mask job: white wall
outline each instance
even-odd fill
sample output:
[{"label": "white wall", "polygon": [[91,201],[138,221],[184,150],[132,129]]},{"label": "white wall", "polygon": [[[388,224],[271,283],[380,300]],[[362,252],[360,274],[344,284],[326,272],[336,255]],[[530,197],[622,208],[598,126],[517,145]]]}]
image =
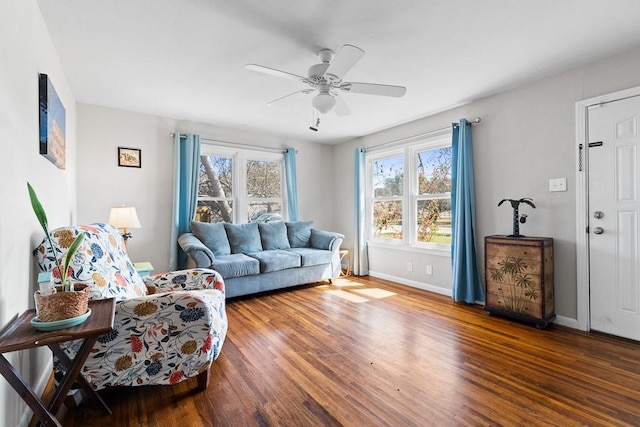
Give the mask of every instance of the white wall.
[{"label": "white wall", "polygon": [[[0,328],[28,308],[33,306],[33,293],[36,288],[36,266],[31,252],[43,237],[43,233],[31,208],[26,187],[27,180],[33,185],[47,213],[51,228],[75,222],[75,192],[76,124],[75,99],[69,87],[35,0],[0,0],[0,145],[2,154],[2,185],[0,189],[0,298]],[[38,73],[48,73],[66,110],[66,170],[61,170],[39,154]],[[50,373],[50,352],[45,349],[9,353],[5,356],[38,391],[42,391]],[[14,390],[1,378],[0,386],[0,425],[7,426],[26,425],[30,412]]]},{"label": "white wall", "polygon": [[[336,177],[342,188],[353,188],[353,151],[356,146],[366,147],[442,128],[464,117],[471,119],[480,116],[483,122],[472,127],[476,191],[478,264],[482,276],[484,259],[483,237],[495,234],[511,234],[511,206],[496,206],[502,198],[532,197],[537,206],[536,210],[525,207],[520,211],[529,214],[528,222],[520,228],[523,235],[554,237],[555,263],[555,295],[556,311],[563,323],[576,326],[576,247],[575,177],[577,160],[575,142],[575,101],[640,85],[640,51],[635,51],[539,81],[438,114],[358,139],[336,147],[333,154]],[[445,294],[451,294],[450,259],[389,249],[369,248],[370,270],[378,275]],[[353,190],[336,195],[336,205],[343,208],[334,212],[335,228],[347,230],[346,247],[353,248]],[[548,192],[548,179],[567,177],[567,192],[553,193]],[[434,276],[427,276],[422,265],[434,265]],[[406,263],[413,262],[413,272],[406,272]]]},{"label": "white wall", "polygon": [[[290,141],[244,131],[226,129],[206,124],[188,122],[85,104],[78,104],[78,223],[107,222],[110,207],[124,204],[135,206],[143,228],[131,230],[133,238],[129,240],[129,252],[133,261],[151,261],[157,272],[166,271],[168,267],[170,244],[171,211],[173,192],[173,139],[171,133],[196,133],[205,138],[273,148],[295,147],[298,151],[297,159],[299,206],[299,220],[313,220],[317,228],[332,229],[332,200],[333,178],[331,160],[332,147],[308,142]],[[119,146],[142,149],[142,169],[117,167],[117,150]]]}]

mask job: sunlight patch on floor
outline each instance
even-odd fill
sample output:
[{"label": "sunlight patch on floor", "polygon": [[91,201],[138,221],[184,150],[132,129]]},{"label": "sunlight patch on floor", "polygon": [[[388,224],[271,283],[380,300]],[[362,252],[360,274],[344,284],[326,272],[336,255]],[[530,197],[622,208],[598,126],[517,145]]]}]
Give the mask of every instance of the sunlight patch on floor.
[{"label": "sunlight patch on floor", "polygon": [[368,288],[364,289],[355,289],[351,291],[360,294],[370,298],[379,299],[388,297],[396,295],[396,293],[377,288]]},{"label": "sunlight patch on floor", "polygon": [[351,292],[349,292],[341,290],[327,290],[326,293],[342,298],[351,302],[357,303],[361,303],[370,301],[370,300],[357,295]]},{"label": "sunlight patch on floor", "polygon": [[360,287],[364,286],[363,284],[356,282],[351,281],[347,279],[334,278],[330,284],[326,284],[318,286],[317,287],[321,289],[334,288]]}]

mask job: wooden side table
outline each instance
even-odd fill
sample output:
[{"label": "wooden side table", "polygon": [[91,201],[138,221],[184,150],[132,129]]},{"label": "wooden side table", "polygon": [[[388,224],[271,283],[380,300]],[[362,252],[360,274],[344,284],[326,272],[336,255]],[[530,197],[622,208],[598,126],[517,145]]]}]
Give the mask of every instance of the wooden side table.
[{"label": "wooden side table", "polygon": [[[115,307],[115,298],[106,299],[89,301],[89,308],[93,311],[85,322],[77,326],[55,331],[46,332],[38,331],[31,325],[31,321],[35,316],[35,308],[26,311],[12,322],[0,333],[0,372],[34,412],[44,426],[62,426],[55,417],[61,407],[66,396],[72,385],[76,382],[111,415],[110,409],[80,373],[81,369],[98,337],[103,334],[113,330]],[[33,348],[44,345],[48,346],[61,363],[66,367],[67,371],[53,394],[50,402],[46,406],[3,355],[4,353]],[[75,358],[71,360],[58,344],[77,339],[83,339],[82,344]]]},{"label": "wooden side table", "polygon": [[344,268],[344,272],[341,268],[340,276],[345,277],[347,277],[351,275],[351,263],[350,250],[348,249],[342,249],[339,251],[341,263],[343,259],[345,259],[347,265],[345,270]]}]

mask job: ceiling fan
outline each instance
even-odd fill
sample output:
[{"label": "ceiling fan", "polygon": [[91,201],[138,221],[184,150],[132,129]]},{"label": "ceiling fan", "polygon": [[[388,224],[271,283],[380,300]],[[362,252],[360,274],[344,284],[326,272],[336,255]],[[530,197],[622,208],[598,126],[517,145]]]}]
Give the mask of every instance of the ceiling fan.
[{"label": "ceiling fan", "polygon": [[268,103],[269,105],[296,94],[307,94],[318,91],[318,93],[312,100],[312,107],[323,115],[333,110],[339,116],[344,116],[350,114],[350,109],[340,96],[340,92],[346,92],[397,97],[402,97],[406,91],[406,87],[380,84],[348,82],[342,80],[345,74],[363,57],[365,52],[356,46],[345,44],[336,56],[331,49],[322,49],[318,54],[321,63],[313,65],[308,69],[307,77],[255,64],[249,64],[245,67],[250,70],[274,76],[296,80],[308,85],[310,87],[284,96]]}]

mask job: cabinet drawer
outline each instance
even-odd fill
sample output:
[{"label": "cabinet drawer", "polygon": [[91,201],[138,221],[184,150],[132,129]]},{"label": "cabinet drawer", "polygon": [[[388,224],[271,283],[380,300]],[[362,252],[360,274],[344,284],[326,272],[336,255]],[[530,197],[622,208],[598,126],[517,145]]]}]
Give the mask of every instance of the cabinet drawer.
[{"label": "cabinet drawer", "polygon": [[530,316],[538,319],[542,319],[542,306],[539,302],[540,300],[540,296],[538,296],[538,300],[533,302],[517,299],[509,298],[493,293],[487,293],[487,306],[498,309],[505,312],[510,312],[517,313],[521,315]]}]

